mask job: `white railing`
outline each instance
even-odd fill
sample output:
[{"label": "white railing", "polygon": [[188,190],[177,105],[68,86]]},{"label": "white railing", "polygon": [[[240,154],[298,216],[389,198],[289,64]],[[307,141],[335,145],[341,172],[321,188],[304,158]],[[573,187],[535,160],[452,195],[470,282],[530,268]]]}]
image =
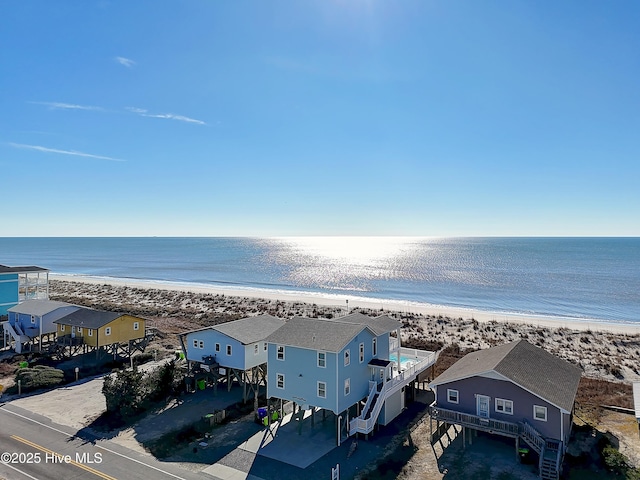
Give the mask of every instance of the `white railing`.
[{"label": "white railing", "polygon": [[[351,420],[349,434],[351,435],[358,433],[368,434],[372,431],[383,404],[388,394],[388,383],[386,383],[380,391],[375,390],[371,393],[366,406],[362,411],[360,416]],[[376,394],[379,394],[369,418],[365,418],[371,403],[369,400],[375,398]]]},{"label": "white railing", "polygon": [[7,321],[2,323],[5,332],[8,332],[10,336],[14,338],[15,344],[15,349],[16,353],[22,353],[22,343],[28,342],[31,339],[23,333],[20,329],[19,325],[17,323],[15,327]]},{"label": "white railing", "polygon": [[376,387],[376,382],[370,382],[369,385],[374,387],[370,391],[369,396],[360,416],[350,421],[350,435],[357,433],[362,433],[367,434],[372,431],[378,416],[387,398],[415,379],[417,375],[435,363],[438,357],[438,352],[430,352],[413,350],[419,360],[384,384],[380,392],[369,418],[365,418],[373,400],[377,392]]},{"label": "white railing", "polygon": [[433,365],[437,360],[439,352],[428,352],[422,351],[423,356],[418,361],[399,373],[399,374],[393,377],[387,390],[390,394],[394,393],[414,379],[416,376],[427,368]]}]

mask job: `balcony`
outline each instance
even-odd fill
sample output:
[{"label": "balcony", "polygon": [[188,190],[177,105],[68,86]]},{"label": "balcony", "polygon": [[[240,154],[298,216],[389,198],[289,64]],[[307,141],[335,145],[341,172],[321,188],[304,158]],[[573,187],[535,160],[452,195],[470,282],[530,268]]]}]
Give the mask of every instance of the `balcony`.
[{"label": "balcony", "polygon": [[430,416],[434,419],[475,429],[491,433],[495,433],[514,438],[519,437],[521,432],[519,424],[488,418],[480,417],[476,415],[468,414],[441,408],[434,404],[429,407]]}]

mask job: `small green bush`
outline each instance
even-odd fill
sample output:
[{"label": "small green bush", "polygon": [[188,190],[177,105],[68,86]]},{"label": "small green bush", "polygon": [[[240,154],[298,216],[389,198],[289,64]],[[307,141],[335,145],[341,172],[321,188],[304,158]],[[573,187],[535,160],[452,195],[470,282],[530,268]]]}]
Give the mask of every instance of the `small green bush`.
[{"label": "small green bush", "polygon": [[19,369],[15,377],[16,383],[20,380],[23,392],[27,392],[43,388],[48,388],[56,386],[64,382],[64,371],[50,367],[46,367],[40,365],[33,368],[25,368]]}]

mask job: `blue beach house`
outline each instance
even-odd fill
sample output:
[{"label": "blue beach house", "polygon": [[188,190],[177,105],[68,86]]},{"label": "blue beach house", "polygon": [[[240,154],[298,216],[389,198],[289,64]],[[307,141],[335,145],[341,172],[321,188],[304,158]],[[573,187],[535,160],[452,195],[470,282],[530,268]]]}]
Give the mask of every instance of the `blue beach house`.
[{"label": "blue beach house", "polygon": [[[300,412],[311,410],[311,422],[317,410],[331,411],[336,417],[337,438],[358,433],[370,434],[376,424],[388,425],[404,408],[404,388],[417,379],[418,374],[435,363],[437,355],[433,352],[402,349],[399,341],[401,323],[387,316],[369,317],[360,313],[354,313],[341,318],[329,319],[295,317],[267,338],[268,350],[267,397],[294,402],[300,406]],[[407,361],[407,355],[411,355],[411,361]]]},{"label": "blue beach house", "polygon": [[8,320],[2,323],[4,334],[4,345],[6,346],[13,341],[15,351],[20,354],[27,345],[32,349],[36,339],[38,340],[38,350],[42,352],[42,343],[45,336],[49,342],[55,337],[57,329],[55,321],[79,309],[79,307],[65,302],[46,300],[27,300],[8,309]]},{"label": "blue beach house", "polygon": [[234,379],[243,385],[244,392],[243,398],[246,402],[247,392],[247,385],[255,394],[260,383],[265,381],[265,368],[267,360],[267,349],[266,338],[285,324],[285,320],[266,314],[245,318],[183,333],[180,336],[183,350],[189,365],[189,370],[204,370],[210,373],[211,379],[216,387],[220,380],[225,381],[229,390]]},{"label": "blue beach house", "polygon": [[34,266],[21,266],[13,267],[0,265],[0,317],[6,316],[9,308],[13,307],[19,303],[29,299],[49,299],[48,282],[49,269]]}]

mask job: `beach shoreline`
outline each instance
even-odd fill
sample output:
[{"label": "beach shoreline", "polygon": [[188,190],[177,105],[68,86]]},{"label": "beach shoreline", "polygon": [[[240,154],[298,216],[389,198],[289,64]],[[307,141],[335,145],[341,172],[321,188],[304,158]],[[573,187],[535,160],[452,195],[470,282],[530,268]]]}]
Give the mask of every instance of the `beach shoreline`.
[{"label": "beach shoreline", "polygon": [[272,301],[294,302],[319,306],[345,312],[349,309],[360,308],[436,317],[440,316],[468,320],[472,319],[481,322],[496,322],[529,325],[553,329],[564,328],[581,331],[604,331],[619,334],[640,334],[640,324],[616,322],[607,320],[582,318],[486,311],[475,309],[388,299],[375,299],[350,295],[317,293],[298,291],[275,290],[199,284],[184,282],[173,282],[139,279],[76,275],[50,274],[49,279],[67,282],[75,282],[93,285],[106,285],[144,289],[151,289],[199,294],[222,295],[244,299],[262,299]]}]

